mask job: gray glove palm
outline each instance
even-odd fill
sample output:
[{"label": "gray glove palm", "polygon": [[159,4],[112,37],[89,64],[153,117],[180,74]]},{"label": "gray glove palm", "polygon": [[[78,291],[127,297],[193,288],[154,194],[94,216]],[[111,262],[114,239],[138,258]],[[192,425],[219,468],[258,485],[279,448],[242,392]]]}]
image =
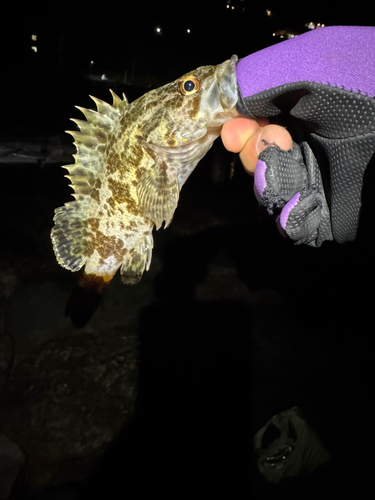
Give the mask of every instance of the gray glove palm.
[{"label": "gray glove palm", "polygon": [[[269,212],[280,211],[278,222],[281,230],[297,243],[304,243],[314,246],[320,246],[324,240],[349,241],[355,239],[359,220],[363,179],[366,168],[375,153],[375,67],[372,62],[375,49],[375,28],[342,26],[319,29],[281,43],[242,59],[237,65],[237,76],[240,97],[238,107],[240,113],[251,118],[267,117],[271,119],[287,114],[308,131],[308,141],[294,143],[292,151],[286,152],[275,146],[267,149],[260,154],[255,173],[255,190],[261,204],[267,207]],[[324,193],[321,171],[326,166],[323,177],[329,179],[325,189],[329,195],[329,204]]]},{"label": "gray glove palm", "polygon": [[277,147],[270,147],[260,154],[254,178],[254,190],[259,201],[271,214],[276,209],[283,208],[277,220],[280,232],[285,233],[298,244],[307,244],[311,246],[320,246],[324,240],[333,240],[330,219],[330,214],[323,187],[320,171],[314,155],[307,143],[303,143],[299,146],[293,142],[293,148],[290,152],[284,151]]}]

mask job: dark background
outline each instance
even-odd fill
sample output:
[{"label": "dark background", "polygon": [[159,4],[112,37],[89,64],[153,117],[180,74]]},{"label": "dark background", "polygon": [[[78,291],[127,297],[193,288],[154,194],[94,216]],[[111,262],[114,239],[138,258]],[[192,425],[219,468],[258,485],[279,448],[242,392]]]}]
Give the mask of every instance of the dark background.
[{"label": "dark background", "polygon": [[[285,37],[307,31],[307,23],[344,24],[371,24],[366,9],[308,6],[301,5],[297,8],[289,2],[266,2],[255,6],[244,0],[223,1],[205,0],[198,2],[155,2],[135,1],[96,6],[80,1],[51,2],[39,0],[35,2],[7,2],[3,4],[1,17],[2,35],[1,53],[3,98],[2,127],[7,129],[7,120],[17,117],[18,125],[35,124],[36,119],[49,124],[56,122],[71,105],[71,100],[82,86],[93,82],[102,83],[103,88],[129,85],[150,88],[171,81],[192,68],[206,64],[218,64],[235,53],[241,57],[281,40],[280,35]],[[107,75],[108,83],[101,81],[102,75]],[[37,36],[36,42],[30,38],[33,34]],[[161,28],[160,35],[156,31],[157,26]]]},{"label": "dark background", "polygon": [[[288,2],[267,2],[255,6],[249,1],[203,1],[95,3],[83,2],[10,2],[1,6],[1,60],[0,166],[1,170],[0,225],[1,328],[0,333],[0,431],[20,445],[26,456],[12,499],[40,498],[47,491],[68,484],[78,495],[88,491],[89,498],[113,498],[119,488],[124,499],[157,493],[172,498],[227,493],[230,498],[315,498],[319,494],[362,496],[372,484],[374,345],[374,308],[373,173],[367,171],[362,215],[357,242],[345,244],[326,243],[319,249],[291,246],[280,237],[272,219],[260,212],[252,193],[252,178],[246,175],[235,156],[224,151],[219,139],[185,185],[171,228],[156,233],[152,268],[135,287],[124,287],[117,276],[87,327],[76,329],[64,315],[65,306],[78,277],[57,265],[49,238],[54,209],[72,198],[61,165],[71,163],[72,139],[63,131],[73,127],[68,117],[81,117],[74,105],[93,107],[89,94],[110,101],[109,88],[132,99],[201,65],[220,63],[235,53],[240,57],[308,30],[308,23],[373,25],[375,21],[365,9],[296,5]],[[272,415],[297,404],[334,457],[330,464],[309,478],[272,485],[257,474],[251,437]],[[122,338],[129,340],[128,369],[121,366],[136,397],[129,396],[122,408],[128,416],[121,421],[116,405],[122,396],[114,396],[113,404],[102,398],[99,384],[78,390],[81,373],[89,372],[100,351],[112,353],[101,364],[108,372]],[[74,445],[81,439],[72,432],[81,426],[99,434],[109,433],[110,447],[89,444],[73,454]],[[87,352],[87,357],[66,368],[51,361],[69,350]],[[77,386],[59,407],[53,390],[45,389],[53,381],[53,387]],[[78,400],[95,410],[70,411],[70,404]]]}]

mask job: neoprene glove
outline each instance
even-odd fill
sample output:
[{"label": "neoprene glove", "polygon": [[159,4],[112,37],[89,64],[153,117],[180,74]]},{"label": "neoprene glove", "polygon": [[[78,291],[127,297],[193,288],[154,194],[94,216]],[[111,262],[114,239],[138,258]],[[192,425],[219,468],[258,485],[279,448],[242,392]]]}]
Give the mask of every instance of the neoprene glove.
[{"label": "neoprene glove", "polygon": [[268,117],[272,121],[283,116],[290,116],[294,126],[300,126],[305,132],[306,140],[294,142],[292,150],[284,151],[275,145],[266,149],[260,154],[254,176],[254,189],[259,201],[271,213],[279,213],[278,222],[280,230],[298,244],[303,243],[313,246],[320,246],[323,241],[335,239],[339,242],[354,240],[358,229],[363,178],[367,166],[375,152],[375,27],[334,26],[317,29],[259,51],[240,60],[237,66],[237,78],[239,89],[238,111],[244,116],[254,118]]}]

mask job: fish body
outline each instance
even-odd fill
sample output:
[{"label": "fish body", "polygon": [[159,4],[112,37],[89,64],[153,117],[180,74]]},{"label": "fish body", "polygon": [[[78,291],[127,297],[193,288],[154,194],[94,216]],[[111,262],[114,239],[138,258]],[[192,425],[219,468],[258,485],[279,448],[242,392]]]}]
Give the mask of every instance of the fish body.
[{"label": "fish body", "polygon": [[100,291],[104,290],[120,267],[123,283],[133,284],[139,281],[144,271],[149,269],[153,245],[152,233],[154,226],[158,229],[164,224],[168,226],[176,209],[181,188],[197,164],[220,134],[222,124],[237,115],[236,106],[237,96],[236,65],[237,55],[217,66],[203,66],[164,86],[150,91],[129,105],[124,95],[122,100],[114,92],[112,105],[93,97],[97,111],[80,108],[87,120],[73,120],[81,130],[69,132],[74,138],[77,151],[74,164],[66,166],[74,193],[74,200],[55,210],[54,225],[51,232],[54,251],[59,264],[74,272],[84,267],[80,285]]}]

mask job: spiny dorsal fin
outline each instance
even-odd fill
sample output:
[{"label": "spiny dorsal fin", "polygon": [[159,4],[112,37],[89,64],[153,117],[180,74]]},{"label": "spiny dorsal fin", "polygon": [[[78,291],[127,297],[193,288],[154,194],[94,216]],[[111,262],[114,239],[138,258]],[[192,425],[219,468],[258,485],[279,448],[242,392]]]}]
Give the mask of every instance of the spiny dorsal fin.
[{"label": "spiny dorsal fin", "polygon": [[128,105],[128,101],[124,93],[122,94],[123,98],[123,100],[114,92],[110,89],[113,99],[113,104],[112,104],[115,109],[117,109],[121,110]]},{"label": "spiny dorsal fin", "polygon": [[[102,129],[107,132],[110,132],[113,128],[114,123],[116,123],[117,116],[113,116],[113,113],[109,116],[101,114],[99,112],[89,109],[78,106],[76,106],[76,109],[79,109],[84,115],[87,121],[86,123],[88,127],[96,126],[100,129]],[[82,120],[76,120],[72,119],[72,121],[78,122],[82,125]]]},{"label": "spiny dorsal fin", "polygon": [[56,257],[60,265],[73,271],[77,271],[85,264],[87,248],[86,237],[86,229],[87,219],[92,217],[98,204],[98,183],[105,173],[106,161],[106,146],[108,142],[108,137],[116,128],[120,118],[122,110],[126,107],[127,101],[125,97],[123,101],[111,91],[113,98],[113,106],[99,99],[92,97],[97,107],[97,111],[90,110],[85,108],[77,107],[85,116],[88,121],[73,119],[80,131],[66,131],[73,136],[77,152],[74,157],[76,163],[62,167],[70,172],[66,176],[71,182],[70,186],[73,188],[75,201],[69,202],[56,210],[54,219],[55,225],[51,232],[51,236]]}]

